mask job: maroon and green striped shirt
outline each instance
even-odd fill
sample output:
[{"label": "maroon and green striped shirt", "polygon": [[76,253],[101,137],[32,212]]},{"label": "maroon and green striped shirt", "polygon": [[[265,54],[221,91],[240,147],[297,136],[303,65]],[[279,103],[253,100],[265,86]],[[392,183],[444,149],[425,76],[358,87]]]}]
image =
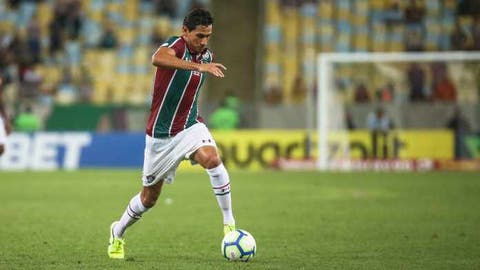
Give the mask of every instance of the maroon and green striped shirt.
[{"label": "maroon and green striped shirt", "polygon": [[[176,69],[170,69],[161,67],[157,67],[155,78],[152,103],[146,129],[146,133],[152,137],[157,138],[173,136],[196,123],[203,121],[199,114],[198,103],[199,90],[205,79],[206,75],[197,71]],[[214,55],[207,49],[203,53],[195,54],[191,53],[187,47],[185,40],[181,37],[173,36],[160,46],[172,48],[175,52],[177,57],[187,61],[199,63],[211,63]]]}]

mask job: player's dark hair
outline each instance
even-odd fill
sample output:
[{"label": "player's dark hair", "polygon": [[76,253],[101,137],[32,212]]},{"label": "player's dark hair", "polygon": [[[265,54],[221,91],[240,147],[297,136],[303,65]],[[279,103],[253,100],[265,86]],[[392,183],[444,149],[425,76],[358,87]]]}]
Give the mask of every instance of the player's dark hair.
[{"label": "player's dark hair", "polygon": [[183,25],[190,31],[194,30],[198,25],[208,26],[213,24],[213,18],[210,13],[210,12],[204,9],[198,8],[193,10],[184,18]]}]

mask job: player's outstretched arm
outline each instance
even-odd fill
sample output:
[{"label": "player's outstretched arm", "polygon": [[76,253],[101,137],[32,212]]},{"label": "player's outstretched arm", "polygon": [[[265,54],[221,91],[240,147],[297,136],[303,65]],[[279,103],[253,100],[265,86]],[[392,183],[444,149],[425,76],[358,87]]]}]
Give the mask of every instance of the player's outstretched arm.
[{"label": "player's outstretched arm", "polygon": [[224,77],[222,69],[226,70],[225,66],[219,63],[209,63],[203,64],[186,61],[176,57],[175,51],[173,49],[166,47],[161,47],[152,55],[152,65],[159,67],[169,68],[176,69],[193,70],[201,72],[206,72],[213,75],[217,77]]}]

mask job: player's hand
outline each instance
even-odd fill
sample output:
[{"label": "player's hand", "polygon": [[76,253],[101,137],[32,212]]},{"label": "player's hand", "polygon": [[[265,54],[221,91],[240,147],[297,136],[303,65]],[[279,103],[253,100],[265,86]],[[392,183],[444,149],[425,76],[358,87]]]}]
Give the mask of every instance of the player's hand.
[{"label": "player's hand", "polygon": [[205,64],[200,64],[198,69],[199,69],[200,72],[206,72],[211,74],[217,77],[224,77],[223,69],[224,70],[228,69],[222,64],[220,63],[207,63]]}]

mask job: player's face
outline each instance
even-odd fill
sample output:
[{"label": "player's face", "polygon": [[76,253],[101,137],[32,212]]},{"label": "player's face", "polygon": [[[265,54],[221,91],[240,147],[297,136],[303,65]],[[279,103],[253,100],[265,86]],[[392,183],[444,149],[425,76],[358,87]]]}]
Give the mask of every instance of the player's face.
[{"label": "player's face", "polygon": [[212,33],[212,25],[205,26],[203,25],[197,25],[196,28],[191,31],[189,31],[184,25],[183,30],[183,35],[185,39],[190,50],[196,53],[199,53],[206,49],[210,37]]}]

